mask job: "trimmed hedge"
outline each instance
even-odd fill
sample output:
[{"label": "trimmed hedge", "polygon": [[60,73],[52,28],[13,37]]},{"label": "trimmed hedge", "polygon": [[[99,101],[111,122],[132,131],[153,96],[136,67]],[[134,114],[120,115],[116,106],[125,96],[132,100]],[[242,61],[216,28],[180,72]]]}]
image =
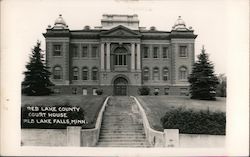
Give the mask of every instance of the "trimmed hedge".
[{"label": "trimmed hedge", "polygon": [[190,109],[188,110],[184,108],[176,108],[178,109],[173,109],[167,112],[166,113],[161,119],[161,123],[162,123],[164,129],[179,129],[180,134],[181,133],[192,134],[201,134],[220,135],[225,135],[226,115],[224,112],[210,112],[209,110],[203,111],[195,111]]},{"label": "trimmed hedge", "polygon": [[141,86],[138,90],[138,94],[141,95],[149,95],[150,93],[150,88],[146,86],[142,87]]}]

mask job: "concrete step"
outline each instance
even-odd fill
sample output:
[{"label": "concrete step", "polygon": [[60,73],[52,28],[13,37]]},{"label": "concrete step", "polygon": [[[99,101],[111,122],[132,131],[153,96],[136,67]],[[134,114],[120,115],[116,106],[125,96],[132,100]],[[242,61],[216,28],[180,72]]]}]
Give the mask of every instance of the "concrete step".
[{"label": "concrete step", "polygon": [[140,129],[144,127],[142,125],[134,124],[130,123],[132,124],[124,124],[120,123],[122,124],[116,123],[118,124],[102,124],[101,127],[104,128],[111,128],[109,127],[116,128],[135,128],[133,129],[139,128]]},{"label": "concrete step", "polygon": [[122,126],[132,126],[130,125],[135,126],[141,125],[144,126],[142,124],[137,122],[138,123],[134,122],[123,122],[121,123],[117,122],[113,121],[115,122],[102,123],[101,126],[115,126],[113,125]]},{"label": "concrete step", "polygon": [[101,136],[99,137],[99,141],[106,140],[117,140],[115,139],[122,141],[127,140],[131,140],[135,141],[140,140],[144,140],[147,138],[144,136],[121,136],[113,135],[115,136],[110,136],[104,135],[106,136]]},{"label": "concrete step", "polygon": [[115,142],[113,143],[118,142],[128,143],[128,142],[132,143],[137,142],[137,143],[141,143],[145,142],[145,139],[121,139],[123,140],[119,139],[114,138],[110,139],[99,139],[99,142]]},{"label": "concrete step", "polygon": [[105,134],[100,134],[100,136],[111,136],[109,135],[118,136],[146,136],[145,133],[137,132],[121,132],[114,134],[116,133],[110,132],[105,132]]},{"label": "concrete step", "polygon": [[148,143],[144,142],[98,142],[97,146],[102,147],[150,147],[150,145]]},{"label": "concrete step", "polygon": [[147,143],[143,125],[141,122],[141,118],[139,113],[135,111],[137,106],[136,105],[133,99],[129,97],[111,97],[105,109],[103,116],[100,133],[99,140],[97,146],[104,147],[149,147],[151,146]]},{"label": "concrete step", "polygon": [[106,129],[105,130],[101,130],[100,133],[100,135],[103,135],[108,133],[115,134],[135,134],[133,133],[137,134],[136,133],[140,134],[144,134],[144,130],[116,130],[112,129],[114,130],[110,129],[111,130]]},{"label": "concrete step", "polygon": [[111,131],[120,131],[124,132],[133,131],[137,131],[143,133],[144,131],[145,130],[141,127],[142,128],[135,128],[129,127],[131,128],[119,127],[121,128],[117,127],[118,128],[111,127],[107,127],[105,128],[101,128],[101,131],[108,131],[106,130]]}]

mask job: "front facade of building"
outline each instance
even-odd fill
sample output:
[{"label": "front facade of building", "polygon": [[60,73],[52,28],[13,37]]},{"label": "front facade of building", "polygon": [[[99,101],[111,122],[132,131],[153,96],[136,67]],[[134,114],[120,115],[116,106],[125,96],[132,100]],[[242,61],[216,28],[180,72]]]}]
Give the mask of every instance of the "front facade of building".
[{"label": "front facade of building", "polygon": [[104,95],[137,95],[139,87],[146,86],[151,89],[151,95],[154,91],[158,91],[160,95],[186,95],[188,92],[188,82],[187,77],[191,72],[194,61],[194,45],[196,36],[193,32],[192,28],[187,28],[183,20],[179,16],[171,31],[160,31],[153,27],[147,29],[144,27],[139,27],[138,15],[116,15],[104,14],[101,22],[101,26],[92,29],[87,25],[81,30],[70,30],[61,15],[56,20],[53,27],[48,26],[46,33],[43,34],[46,39],[46,64],[49,66],[52,73],[51,80],[56,86],[53,87],[55,93],[94,95],[97,89],[102,89]]}]

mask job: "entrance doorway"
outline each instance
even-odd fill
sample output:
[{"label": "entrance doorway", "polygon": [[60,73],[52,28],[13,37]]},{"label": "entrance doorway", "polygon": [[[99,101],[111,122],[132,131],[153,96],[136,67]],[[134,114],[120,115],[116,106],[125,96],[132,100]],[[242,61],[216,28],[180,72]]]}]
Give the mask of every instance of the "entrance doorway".
[{"label": "entrance doorway", "polygon": [[127,95],[127,90],[128,82],[125,78],[121,77],[120,77],[114,80],[114,95],[124,96]]}]

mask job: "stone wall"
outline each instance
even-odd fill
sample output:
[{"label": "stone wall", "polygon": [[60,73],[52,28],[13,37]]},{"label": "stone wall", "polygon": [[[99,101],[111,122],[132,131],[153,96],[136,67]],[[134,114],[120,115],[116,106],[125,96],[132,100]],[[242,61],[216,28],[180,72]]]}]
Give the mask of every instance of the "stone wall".
[{"label": "stone wall", "polygon": [[22,129],[21,132],[21,145],[24,146],[67,146],[67,130],[65,129]]},{"label": "stone wall", "polygon": [[193,134],[179,134],[179,146],[183,148],[193,147],[206,148],[214,148],[223,147],[225,146],[225,142],[226,136],[220,135],[211,135]]}]

